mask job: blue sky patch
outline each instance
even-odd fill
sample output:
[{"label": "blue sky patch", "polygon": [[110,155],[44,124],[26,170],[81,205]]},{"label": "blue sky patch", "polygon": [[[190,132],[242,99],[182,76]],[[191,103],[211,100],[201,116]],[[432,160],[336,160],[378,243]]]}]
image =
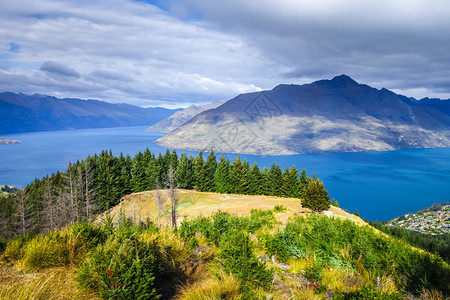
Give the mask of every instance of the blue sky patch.
[{"label": "blue sky patch", "polygon": [[20,49],[20,45],[16,43],[12,42],[10,44],[9,42],[10,49],[8,50],[9,52],[18,53]]}]

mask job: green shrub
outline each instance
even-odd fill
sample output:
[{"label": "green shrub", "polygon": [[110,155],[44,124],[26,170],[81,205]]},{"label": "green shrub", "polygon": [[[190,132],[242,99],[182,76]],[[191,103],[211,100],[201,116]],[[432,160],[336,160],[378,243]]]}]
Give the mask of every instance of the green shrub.
[{"label": "green shrub", "polygon": [[275,212],[283,212],[287,210],[287,208],[282,205],[275,205],[274,209],[272,210]]},{"label": "green shrub", "polygon": [[[273,277],[273,271],[266,269],[264,264],[260,262],[253,252],[253,245],[248,234],[243,232],[230,232],[220,241],[219,262],[225,268],[227,272],[232,272],[239,281],[245,286],[260,286],[267,289],[269,287]],[[243,291],[245,292],[245,287]]]},{"label": "green shrub", "polygon": [[281,231],[277,233],[265,243],[269,254],[272,255],[276,255],[277,259],[282,262],[286,262],[292,258],[301,258],[306,256],[306,252],[300,241],[299,242],[300,236],[292,232],[286,231]]},{"label": "green shrub", "polygon": [[112,236],[103,244],[98,245],[92,252],[89,258],[84,261],[77,275],[77,279],[81,286],[87,290],[96,291],[102,297],[106,299],[159,299],[154,285],[155,279],[155,272],[158,271],[158,263],[156,251],[150,244],[139,241],[133,235],[121,234],[117,234]]},{"label": "green shrub", "polygon": [[24,249],[24,254],[20,264],[22,268],[29,271],[36,271],[45,268],[66,265],[69,261],[69,250],[63,237],[60,236],[59,233],[48,234],[43,237],[38,236],[29,242]]},{"label": "green shrub", "polygon": [[102,243],[106,240],[107,234],[103,228],[87,222],[81,223],[75,223],[72,228],[71,234],[78,237],[84,244],[90,248]]},{"label": "green shrub", "polygon": [[398,300],[403,299],[403,296],[399,293],[386,294],[382,294],[375,286],[367,286],[363,287],[359,290],[351,292],[335,294],[333,299],[338,300],[355,300],[359,299],[364,300],[368,299],[372,300]]},{"label": "green shrub", "polygon": [[24,251],[24,246],[31,240],[35,237],[35,233],[26,233],[26,234],[18,236],[14,239],[8,242],[5,248],[4,252],[2,256],[2,259],[9,262],[21,259],[23,257]]}]

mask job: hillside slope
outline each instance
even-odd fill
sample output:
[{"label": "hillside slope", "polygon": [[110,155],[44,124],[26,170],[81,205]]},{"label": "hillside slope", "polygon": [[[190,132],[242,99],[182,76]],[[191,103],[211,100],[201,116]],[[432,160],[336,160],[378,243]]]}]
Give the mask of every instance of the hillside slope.
[{"label": "hillside slope", "polygon": [[[205,192],[200,192],[192,190],[178,190],[178,195],[180,199],[180,204],[177,213],[179,217],[178,221],[181,222],[183,218],[192,219],[201,215],[207,217],[217,212],[218,210],[236,215],[248,215],[252,209],[271,210],[277,205],[283,205],[288,211],[277,215],[282,223],[286,222],[288,218],[296,213],[303,214],[311,210],[301,207],[301,199],[293,198],[287,198],[259,195],[246,195],[224,194]],[[155,202],[155,197],[156,191],[145,191],[124,196],[122,201],[116,206],[109,211],[118,217],[122,211],[127,216],[139,221],[144,221],[148,219],[156,222],[157,216],[157,210]],[[359,225],[368,225],[358,217],[332,205],[330,209],[334,216],[343,219],[348,219]],[[170,224],[170,214],[167,210],[171,207],[169,199],[165,204],[165,208],[164,223]],[[162,195],[168,199],[168,190],[162,190]]]},{"label": "hillside slope", "polygon": [[211,109],[213,109],[223,104],[226,101],[216,101],[210,104],[202,105],[192,105],[183,110],[175,112],[175,113],[166,119],[162,120],[148,128],[147,131],[159,132],[163,132],[167,133],[179,127],[190,120],[197,115],[202,112]]},{"label": "hillside slope", "polygon": [[[417,249],[401,241],[380,233],[357,218],[333,207],[335,218],[311,214],[304,214],[298,199],[208,193],[180,190],[178,195],[182,201],[178,214],[182,220],[176,231],[164,224],[160,227],[150,221],[154,216],[154,190],[130,195],[97,223],[76,223],[63,229],[35,236],[31,234],[17,237],[0,250],[0,298],[5,299],[87,299],[163,299],[194,300],[198,299],[416,299],[443,299],[450,294],[450,266],[438,256]],[[278,207],[266,210],[275,203]],[[161,191],[163,197],[168,191]]]},{"label": "hillside slope", "polygon": [[2,117],[0,120],[0,134],[5,134],[21,132],[91,128],[99,128],[129,126],[150,125],[155,123],[171,115],[177,110],[158,107],[150,108],[143,108],[126,104],[115,104],[94,100],[68,99],[60,99],[49,96],[36,94],[30,95],[10,93],[0,93],[0,114]]},{"label": "hillside slope", "polygon": [[394,93],[385,89],[379,90],[356,82],[345,74],[329,80],[322,80],[303,85],[280,85],[271,90],[240,95],[215,109],[203,112],[172,132],[157,140],[159,145],[179,149],[202,150],[263,155],[284,155],[304,153],[331,152],[383,151],[407,148],[450,147],[450,116],[438,109],[446,105],[436,105],[427,100],[420,105],[414,100]]}]

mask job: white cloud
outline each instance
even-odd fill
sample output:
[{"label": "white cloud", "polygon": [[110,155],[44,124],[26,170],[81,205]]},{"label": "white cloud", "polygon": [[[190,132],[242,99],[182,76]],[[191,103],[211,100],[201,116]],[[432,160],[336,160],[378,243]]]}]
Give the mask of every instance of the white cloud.
[{"label": "white cloud", "polygon": [[[35,1],[18,0],[0,4],[0,65],[9,66],[8,71],[0,74],[3,80],[0,89],[16,88],[15,91],[100,99],[118,102],[126,101],[142,105],[164,102],[202,102],[229,98],[243,91],[253,91],[258,89],[252,77],[258,76],[259,71],[270,66],[270,62],[264,62],[260,55],[241,38],[202,27],[195,23],[182,21],[151,5],[129,1],[40,1],[38,6]],[[11,41],[20,46],[20,51],[2,59],[2,54],[7,52]],[[57,79],[59,75],[78,79],[75,83]],[[6,83],[19,78],[23,84],[15,86]]]},{"label": "white cloud", "polygon": [[[450,27],[450,2],[442,0],[365,0],[315,0],[266,0],[254,1],[232,0],[166,0],[166,11],[149,4],[127,0],[70,1],[66,0],[17,0],[0,2],[0,91],[7,91],[49,94],[64,97],[92,98],[115,102],[125,102],[141,105],[158,105],[175,106],[181,103],[202,103],[219,99],[228,99],[239,93],[271,88],[280,83],[304,83],[345,73],[364,83],[397,90],[408,96],[422,97],[425,91],[431,96],[450,97],[450,51],[450,36],[447,32]],[[10,52],[12,44],[16,50]]]}]

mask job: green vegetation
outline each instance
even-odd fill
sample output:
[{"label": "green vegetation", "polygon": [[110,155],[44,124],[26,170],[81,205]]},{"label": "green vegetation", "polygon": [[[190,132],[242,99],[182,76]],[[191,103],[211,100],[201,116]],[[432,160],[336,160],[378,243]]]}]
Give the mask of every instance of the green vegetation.
[{"label": "green vegetation", "polygon": [[385,233],[402,240],[414,246],[422,249],[431,253],[437,254],[441,257],[448,263],[450,263],[450,234],[432,235],[422,233],[413,231],[399,227],[388,226],[382,223],[378,222],[369,222],[370,225]]},{"label": "green vegetation", "polygon": [[[62,268],[78,282],[66,292],[66,298],[74,298],[78,295],[84,295],[84,299],[186,299],[292,299],[401,299],[410,293],[423,296],[434,295],[434,299],[442,299],[450,294],[450,266],[438,256],[415,249],[403,241],[380,234],[370,227],[357,225],[350,221],[310,214],[305,217],[293,215],[291,220],[284,227],[276,221],[276,214],[282,207],[275,210],[252,210],[248,216],[239,217],[219,211],[210,218],[201,217],[183,221],[178,229],[160,228],[151,223],[136,225],[122,216],[114,224],[112,216],[106,216],[101,224],[77,223],[64,229],[37,236],[29,235],[20,236],[9,242],[1,257],[4,262],[12,263],[21,270],[28,272],[39,272],[41,278],[23,298],[28,298],[50,280],[54,280],[55,267]],[[0,285],[0,298],[5,299],[15,299],[6,277],[4,284]],[[44,280],[45,273],[51,276]]]},{"label": "green vegetation", "polygon": [[81,161],[69,162],[65,172],[60,172],[35,180],[22,191],[6,196],[0,203],[0,237],[6,240],[13,238],[17,234],[32,232],[37,233],[51,231],[79,221],[90,220],[96,215],[118,204],[123,196],[135,192],[139,192],[169,187],[168,172],[173,170],[171,187],[209,192],[232,193],[251,195],[262,195],[301,198],[304,189],[311,180],[304,170],[299,174],[295,166],[286,168],[284,173],[278,165],[273,164],[270,169],[260,169],[255,163],[252,167],[238,156],[232,163],[223,155],[217,164],[215,154],[211,151],[205,161],[201,151],[195,158],[184,153],[179,157],[176,152],[167,150],[164,154],[155,155],[147,149],[133,157],[121,155],[113,156],[111,151],[105,151]]},{"label": "green vegetation", "polygon": [[328,193],[325,188],[323,183],[318,179],[312,179],[306,186],[303,191],[303,198],[301,202],[303,207],[305,207],[317,212],[321,211],[326,210],[330,207],[331,203],[330,204]]}]

